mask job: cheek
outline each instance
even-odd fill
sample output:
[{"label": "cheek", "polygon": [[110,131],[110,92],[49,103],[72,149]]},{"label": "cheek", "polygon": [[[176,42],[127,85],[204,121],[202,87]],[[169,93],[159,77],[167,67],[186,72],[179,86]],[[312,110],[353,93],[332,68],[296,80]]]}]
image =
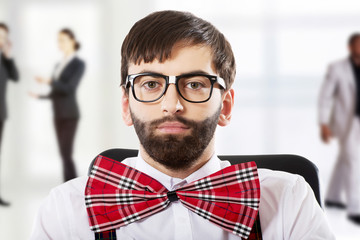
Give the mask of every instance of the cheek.
[{"label": "cheek", "polygon": [[221,94],[214,94],[209,101],[208,101],[204,103],[187,103],[184,107],[185,111],[183,116],[196,121],[201,121],[211,116],[217,112],[219,107],[221,106]]},{"label": "cheek", "polygon": [[222,106],[223,96],[221,91],[217,89],[214,89],[211,99],[207,102],[209,104],[209,108],[212,110],[212,114],[213,113],[219,110],[217,109]]},{"label": "cheek", "polygon": [[72,43],[70,41],[66,41],[65,46],[67,48],[68,48],[72,47]]},{"label": "cheek", "polygon": [[[218,109],[221,105],[221,95],[220,91],[214,91],[210,100],[204,103],[191,103],[181,99],[181,103],[183,107],[183,111],[179,115],[188,119],[197,121],[201,121],[216,113]],[[136,101],[130,92],[129,101],[129,107],[131,112],[138,118],[143,121],[149,121],[163,118],[164,116],[161,105],[161,102],[153,103],[143,103]]]},{"label": "cheek", "polygon": [[210,116],[212,112],[211,106],[212,105],[207,102],[205,103],[192,103],[186,104],[185,108],[184,106],[185,111],[184,117],[192,120],[199,121],[203,120],[209,116]]},{"label": "cheek", "polygon": [[131,112],[139,119],[143,121],[148,121],[158,119],[162,117],[161,112],[161,108],[160,104],[144,103],[139,102],[135,100],[132,96],[130,96],[129,103],[129,107]]}]

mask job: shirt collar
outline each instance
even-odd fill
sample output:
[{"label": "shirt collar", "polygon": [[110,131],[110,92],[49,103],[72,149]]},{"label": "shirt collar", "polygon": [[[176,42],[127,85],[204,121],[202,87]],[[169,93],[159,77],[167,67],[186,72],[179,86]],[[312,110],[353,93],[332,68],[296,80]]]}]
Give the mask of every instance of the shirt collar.
[{"label": "shirt collar", "polygon": [[183,179],[171,177],[161,172],[150,165],[144,160],[139,154],[136,160],[136,169],[150,176],[158,181],[169,190],[174,190],[186,184],[199,179],[207,176],[222,169],[223,165],[221,160],[215,154],[199,169],[191,174],[187,177]]}]

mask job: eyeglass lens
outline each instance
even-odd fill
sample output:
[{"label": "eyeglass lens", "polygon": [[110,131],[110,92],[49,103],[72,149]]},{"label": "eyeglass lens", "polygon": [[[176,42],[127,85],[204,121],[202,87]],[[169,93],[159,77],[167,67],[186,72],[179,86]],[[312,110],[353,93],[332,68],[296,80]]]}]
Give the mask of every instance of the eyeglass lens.
[{"label": "eyeglass lens", "polygon": [[[189,76],[179,78],[177,84],[178,90],[182,97],[190,101],[199,102],[204,101],[208,99],[210,95],[212,87],[212,84],[209,78],[205,76]],[[166,79],[160,76],[147,75],[143,76],[139,76],[134,79],[133,84],[135,96],[142,101],[153,101],[160,98],[164,93],[166,89]]]}]

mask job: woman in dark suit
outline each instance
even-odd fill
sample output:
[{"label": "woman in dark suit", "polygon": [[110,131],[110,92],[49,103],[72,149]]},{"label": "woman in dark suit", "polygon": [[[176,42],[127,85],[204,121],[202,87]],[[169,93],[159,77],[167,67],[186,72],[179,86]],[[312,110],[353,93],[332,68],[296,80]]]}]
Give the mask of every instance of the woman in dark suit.
[{"label": "woman in dark suit", "polygon": [[[18,71],[14,60],[12,57],[11,50],[12,48],[11,43],[8,37],[9,31],[8,26],[4,23],[0,23],[0,146],[1,148],[3,128],[7,117],[6,98],[6,94],[7,82],[10,80],[17,82],[19,78]],[[9,206],[9,202],[3,200],[0,195],[0,206]]]},{"label": "woman in dark suit", "polygon": [[85,69],[85,62],[76,56],[76,51],[80,48],[80,44],[76,40],[74,33],[69,29],[63,29],[59,32],[58,39],[59,49],[63,52],[64,57],[61,62],[56,65],[52,78],[48,79],[40,77],[36,77],[36,80],[40,83],[45,84],[49,84],[51,88],[50,94],[45,96],[38,95],[31,93],[32,96],[42,99],[50,99],[52,102],[54,113],[54,120],[57,138],[62,160],[64,181],[67,181],[76,177],[76,170],[72,156],[74,139],[76,130],[80,116],[79,109],[76,99],[76,91]]}]

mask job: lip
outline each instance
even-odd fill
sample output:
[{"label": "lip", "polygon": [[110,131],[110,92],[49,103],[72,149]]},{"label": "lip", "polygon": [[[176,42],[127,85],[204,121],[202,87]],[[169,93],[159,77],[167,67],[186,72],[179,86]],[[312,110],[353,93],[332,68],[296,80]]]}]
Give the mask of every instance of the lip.
[{"label": "lip", "polygon": [[157,131],[158,130],[163,133],[168,133],[177,134],[186,132],[190,128],[182,123],[175,121],[171,121],[173,122],[165,122],[161,124],[157,127]]}]

